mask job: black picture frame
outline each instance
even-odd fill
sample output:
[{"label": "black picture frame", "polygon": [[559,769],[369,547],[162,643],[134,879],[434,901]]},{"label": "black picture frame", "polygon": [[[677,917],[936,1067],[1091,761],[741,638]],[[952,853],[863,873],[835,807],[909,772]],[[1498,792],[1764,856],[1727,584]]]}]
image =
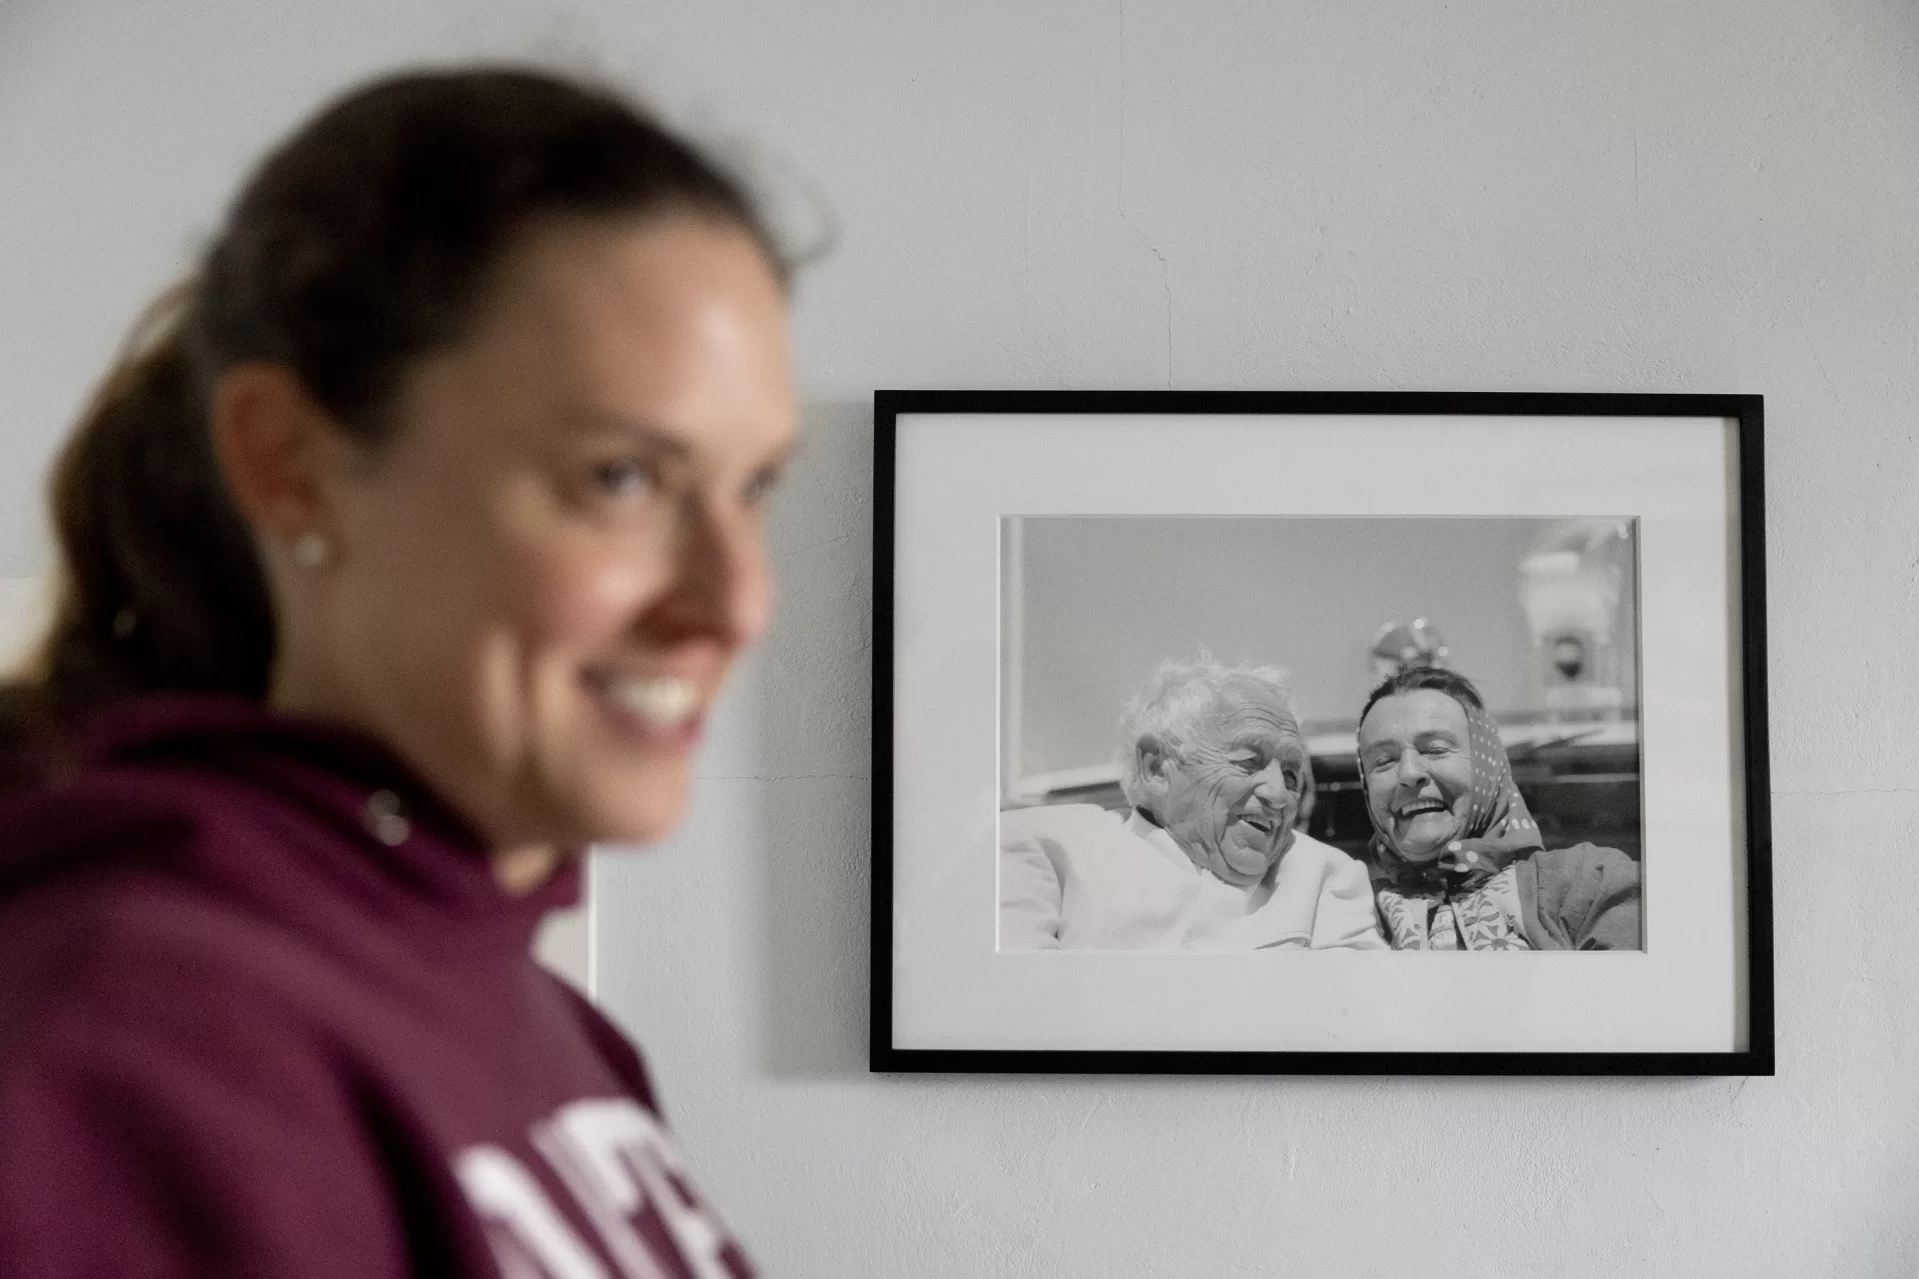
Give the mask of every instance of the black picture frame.
[{"label": "black picture frame", "polygon": [[[870,1067],[871,1072],[1288,1075],[1406,1074],[1445,1075],[1771,1076],[1774,1072],[1774,1006],[1767,698],[1763,403],[1760,395],[1418,392],[879,390],[874,396],[871,977]],[[1235,414],[1553,416],[1726,419],[1735,424],[1737,494],[1740,692],[1744,801],[1745,1049],[1731,1052],[1239,1051],[915,1048],[897,1046],[894,1033],[895,607],[898,418],[907,414]]]}]

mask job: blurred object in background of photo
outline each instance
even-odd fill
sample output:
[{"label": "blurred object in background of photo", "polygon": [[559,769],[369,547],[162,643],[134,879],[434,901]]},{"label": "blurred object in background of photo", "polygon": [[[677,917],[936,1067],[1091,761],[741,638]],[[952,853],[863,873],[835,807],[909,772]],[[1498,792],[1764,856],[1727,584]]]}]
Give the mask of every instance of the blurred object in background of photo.
[{"label": "blurred object in background of photo", "polygon": [[1632,579],[1633,540],[1629,521],[1613,519],[1566,520],[1550,527],[1520,564],[1518,590],[1532,638],[1534,672],[1546,718],[1556,722],[1620,719],[1626,708],[1626,670],[1634,643],[1627,586]]},{"label": "blurred object in background of photo", "polygon": [[1449,665],[1450,651],[1441,632],[1426,617],[1417,617],[1409,622],[1390,621],[1380,629],[1369,652],[1373,682],[1378,683],[1414,667],[1445,667]]}]

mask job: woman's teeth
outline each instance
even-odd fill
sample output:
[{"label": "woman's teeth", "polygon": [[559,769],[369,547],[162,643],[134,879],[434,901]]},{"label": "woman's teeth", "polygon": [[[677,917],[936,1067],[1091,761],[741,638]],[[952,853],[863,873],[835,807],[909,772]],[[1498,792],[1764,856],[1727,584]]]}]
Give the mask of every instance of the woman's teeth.
[{"label": "woman's teeth", "polygon": [[659,727],[670,728],[683,724],[695,713],[699,703],[699,690],[693,681],[678,677],[613,679],[606,683],[605,690],[610,699],[624,709]]}]

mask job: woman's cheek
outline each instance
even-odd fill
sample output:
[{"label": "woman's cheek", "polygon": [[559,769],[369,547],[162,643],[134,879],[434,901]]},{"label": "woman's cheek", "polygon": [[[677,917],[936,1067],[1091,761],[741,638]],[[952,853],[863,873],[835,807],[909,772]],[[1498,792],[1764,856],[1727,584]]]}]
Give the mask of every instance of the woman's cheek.
[{"label": "woman's cheek", "polygon": [[626,634],[661,591],[664,574],[653,566],[630,557],[587,553],[556,557],[540,569],[535,590],[531,592],[532,627],[546,639],[571,647],[598,648]]},{"label": "woman's cheek", "polygon": [[1377,777],[1369,777],[1367,781],[1367,801],[1370,812],[1377,822],[1384,823],[1389,819],[1389,802],[1393,787],[1391,780],[1383,780]]}]

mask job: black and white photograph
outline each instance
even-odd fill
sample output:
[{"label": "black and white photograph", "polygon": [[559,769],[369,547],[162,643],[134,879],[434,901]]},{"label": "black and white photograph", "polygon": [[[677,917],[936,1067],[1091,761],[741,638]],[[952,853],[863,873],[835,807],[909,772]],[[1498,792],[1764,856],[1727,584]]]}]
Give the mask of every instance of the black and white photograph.
[{"label": "black and white photograph", "polygon": [[1010,516],[1003,521],[999,949],[1636,951],[1642,948],[1635,539],[1633,519]]},{"label": "black and white photograph", "polygon": [[895,391],[876,397],[873,1061],[878,1069],[1305,1072],[1740,1073],[1767,1066],[1772,1033],[1761,408],[1758,397],[1555,394]]}]

